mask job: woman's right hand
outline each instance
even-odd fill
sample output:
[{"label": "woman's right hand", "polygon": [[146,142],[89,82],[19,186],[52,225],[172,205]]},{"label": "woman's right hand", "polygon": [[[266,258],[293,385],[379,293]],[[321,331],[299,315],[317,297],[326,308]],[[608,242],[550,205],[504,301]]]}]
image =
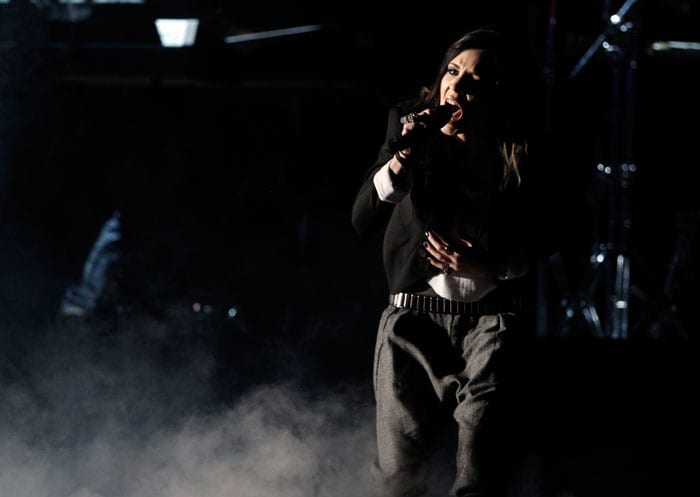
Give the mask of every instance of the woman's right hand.
[{"label": "woman's right hand", "polygon": [[[410,118],[405,120],[402,118],[403,125],[401,135],[404,136],[419,127],[426,128],[425,120],[421,120],[418,116],[426,116],[430,114],[430,109],[425,109],[421,111],[409,114]],[[412,151],[411,146],[397,151],[392,158],[390,166],[391,170],[396,174],[399,174],[405,170],[410,158]]]}]

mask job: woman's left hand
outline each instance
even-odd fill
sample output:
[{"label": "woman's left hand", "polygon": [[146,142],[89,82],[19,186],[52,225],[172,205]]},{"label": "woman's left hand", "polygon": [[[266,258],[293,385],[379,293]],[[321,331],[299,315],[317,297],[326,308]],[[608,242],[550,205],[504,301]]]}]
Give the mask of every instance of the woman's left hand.
[{"label": "woman's left hand", "polygon": [[455,235],[449,239],[433,231],[426,231],[426,239],[423,244],[428,254],[428,260],[430,264],[438,269],[444,274],[452,273],[472,277],[495,277],[497,273],[491,260],[487,253],[469,240]]}]

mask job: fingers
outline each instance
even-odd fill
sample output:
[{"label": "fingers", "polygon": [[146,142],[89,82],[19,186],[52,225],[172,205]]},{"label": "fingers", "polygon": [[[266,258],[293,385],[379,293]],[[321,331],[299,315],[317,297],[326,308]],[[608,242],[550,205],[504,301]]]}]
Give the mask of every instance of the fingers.
[{"label": "fingers", "polygon": [[435,232],[429,230],[425,232],[426,239],[423,244],[428,254],[428,259],[431,265],[437,268],[445,274],[452,272],[461,274],[468,270],[469,265],[478,258],[478,252],[475,252],[476,246],[468,239],[457,236],[449,240]]},{"label": "fingers", "polygon": [[437,249],[441,248],[445,251],[449,251],[450,247],[449,243],[441,236],[431,231],[426,231],[425,235],[428,242]]},{"label": "fingers", "polygon": [[427,259],[431,265],[438,269],[444,274],[448,274],[453,271],[452,264],[451,262],[441,261],[435,258],[434,256],[428,255]]},{"label": "fingers", "polygon": [[403,126],[403,134],[418,127],[426,127],[426,123],[429,118],[430,114],[430,109],[425,109],[419,112],[412,112],[400,118],[400,121]]},{"label": "fingers", "polygon": [[449,273],[454,268],[452,267],[455,263],[455,253],[443,238],[431,232],[426,232],[426,240],[422,243],[428,253],[428,260],[433,266],[439,269],[445,274]]}]

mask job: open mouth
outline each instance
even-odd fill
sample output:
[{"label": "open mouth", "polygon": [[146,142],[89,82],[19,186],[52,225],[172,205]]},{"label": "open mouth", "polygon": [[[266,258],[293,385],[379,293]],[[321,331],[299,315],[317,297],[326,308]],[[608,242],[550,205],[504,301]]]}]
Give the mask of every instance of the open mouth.
[{"label": "open mouth", "polygon": [[445,105],[450,107],[451,113],[450,121],[448,122],[453,122],[457,121],[461,119],[463,115],[463,111],[460,105],[455,102],[453,98],[447,97],[444,102]]},{"label": "open mouth", "polygon": [[450,122],[454,122],[459,120],[461,119],[463,115],[463,111],[461,107],[455,104],[454,102],[449,101],[445,103],[451,106],[452,108],[452,112],[450,120]]}]

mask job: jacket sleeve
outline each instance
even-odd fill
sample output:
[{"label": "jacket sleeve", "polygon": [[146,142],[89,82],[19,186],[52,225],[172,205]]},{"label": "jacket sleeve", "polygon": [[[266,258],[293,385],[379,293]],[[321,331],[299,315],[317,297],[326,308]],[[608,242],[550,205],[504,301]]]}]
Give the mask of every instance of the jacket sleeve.
[{"label": "jacket sleeve", "polygon": [[384,143],[381,147],[374,165],[367,171],[358,192],[355,197],[352,208],[352,226],[359,235],[363,236],[375,234],[384,228],[393,210],[394,204],[381,201],[378,196],[373,180],[375,173],[391,159],[392,155],[388,145],[400,136],[402,127],[400,121],[401,109],[398,105],[389,109],[386,134]]}]

